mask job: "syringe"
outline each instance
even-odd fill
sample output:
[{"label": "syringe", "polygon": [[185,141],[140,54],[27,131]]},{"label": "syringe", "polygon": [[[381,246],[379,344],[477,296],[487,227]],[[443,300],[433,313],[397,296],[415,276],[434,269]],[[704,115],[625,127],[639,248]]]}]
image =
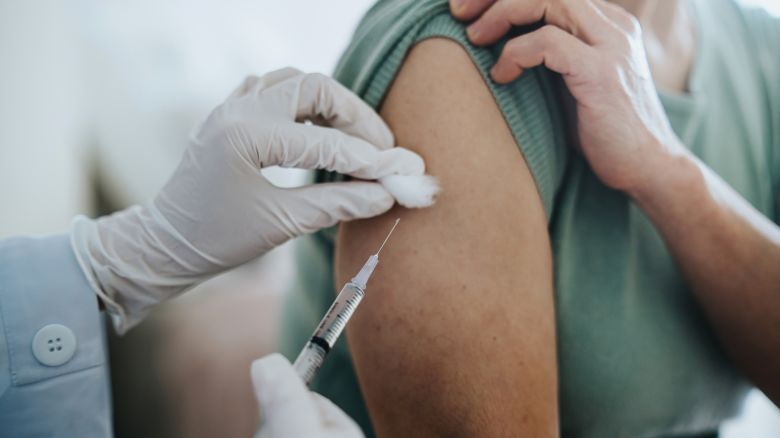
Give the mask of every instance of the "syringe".
[{"label": "syringe", "polygon": [[344,285],[329,309],[295,361],[293,367],[306,384],[310,384],[327,355],[335,343],[365,295],[366,285],[379,261],[379,254],[401,219],[396,219],[395,223],[377,252],[370,256],[357,275],[349,282]]}]

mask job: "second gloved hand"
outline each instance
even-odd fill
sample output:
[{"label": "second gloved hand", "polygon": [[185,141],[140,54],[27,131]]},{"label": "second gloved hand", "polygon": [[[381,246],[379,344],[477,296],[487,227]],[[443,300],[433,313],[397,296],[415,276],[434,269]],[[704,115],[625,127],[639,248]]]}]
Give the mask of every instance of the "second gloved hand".
[{"label": "second gloved hand", "polygon": [[175,295],[216,274],[256,258],[291,238],[332,226],[341,221],[376,216],[393,207],[394,199],[379,182],[359,181],[312,185],[298,188],[277,188],[262,176],[260,169],[270,166],[331,170],[365,180],[373,180],[390,175],[423,175],[425,165],[420,157],[407,149],[395,147],[391,132],[375,112],[356,96],[332,79],[318,74],[304,74],[294,69],[284,69],[259,77],[250,77],[221,105],[214,110],[191,141],[177,170],[151,204],[132,208],[95,221],[83,218],[74,221],[72,233],[75,252],[84,271],[112,315],[117,329],[121,333],[136,323],[156,304]]},{"label": "second gloved hand", "polygon": [[261,425],[257,438],[284,438],[295,437],[318,438],[363,438],[364,436],[355,422],[327,398],[308,390],[287,359],[278,354],[272,354],[253,362],[251,369],[252,380],[260,409]]}]

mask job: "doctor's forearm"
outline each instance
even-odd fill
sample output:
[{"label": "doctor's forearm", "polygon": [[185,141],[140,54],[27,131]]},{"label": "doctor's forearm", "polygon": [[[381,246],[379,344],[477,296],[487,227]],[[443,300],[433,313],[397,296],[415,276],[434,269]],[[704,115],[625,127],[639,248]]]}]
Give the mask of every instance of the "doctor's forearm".
[{"label": "doctor's forearm", "polygon": [[660,232],[683,274],[706,313],[713,327],[727,350],[738,365],[776,404],[780,404],[780,376],[776,373],[780,366],[780,228],[761,214],[710,169],[686,152],[681,155],[663,155],[651,164],[659,170],[653,180],[644,182],[642,187],[630,194]]}]

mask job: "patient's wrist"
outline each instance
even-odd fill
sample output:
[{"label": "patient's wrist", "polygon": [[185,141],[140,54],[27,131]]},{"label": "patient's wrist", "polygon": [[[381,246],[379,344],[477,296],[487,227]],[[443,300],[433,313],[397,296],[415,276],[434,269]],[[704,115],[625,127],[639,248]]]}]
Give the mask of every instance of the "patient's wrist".
[{"label": "patient's wrist", "polygon": [[678,210],[692,208],[692,201],[701,198],[700,193],[706,193],[706,183],[699,161],[677,140],[674,144],[660,145],[654,150],[658,151],[643,159],[643,170],[637,176],[635,183],[626,192],[639,206],[646,213],[652,217],[663,214],[671,209]]}]

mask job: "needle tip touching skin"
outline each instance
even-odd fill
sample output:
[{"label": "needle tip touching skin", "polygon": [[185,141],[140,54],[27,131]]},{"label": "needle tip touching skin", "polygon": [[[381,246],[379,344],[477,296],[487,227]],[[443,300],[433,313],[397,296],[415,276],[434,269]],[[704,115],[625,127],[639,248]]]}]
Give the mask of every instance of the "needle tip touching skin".
[{"label": "needle tip touching skin", "polygon": [[376,255],[378,256],[381,252],[387,242],[395,230],[400,221],[400,218],[397,218],[394,223],[392,227],[387,235],[379,248],[375,254]]},{"label": "needle tip touching skin", "polygon": [[[466,50],[459,43],[446,38],[429,38],[413,46],[385,98],[381,113],[401,144],[419,145],[418,153],[426,159],[426,166],[445,188],[433,208],[418,210],[398,209],[376,219],[342,224],[336,245],[335,283],[347,282],[365,260],[362,255],[375,250],[372,242],[383,239],[397,217],[404,222],[403,233],[393,237],[381,254],[383,267],[373,274],[371,299],[365,302],[347,327],[350,352],[376,436],[516,436],[557,437],[555,349],[550,248],[542,202],[526,164],[485,81]],[[487,368],[477,358],[492,358]],[[500,350],[502,345],[513,345],[509,352]]]},{"label": "needle tip touching skin", "polygon": [[[408,189],[394,195],[375,179],[399,175],[424,175],[426,165],[421,157],[408,149],[397,147],[389,128],[372,108],[338,82],[321,74],[306,74],[288,67],[260,77],[250,75],[203,123],[192,140],[180,164],[166,185],[149,205],[130,209],[95,221],[80,217],[74,222],[72,235],[74,250],[94,288],[114,318],[117,331],[122,333],[141,320],[153,305],[170,298],[210,277],[261,255],[289,239],[346,221],[376,216],[390,209],[399,196],[403,205],[409,194]],[[350,181],[291,188],[276,187],[259,172],[269,166],[332,171],[369,181]],[[411,199],[406,205],[423,206],[432,196],[428,190]],[[306,119],[317,124],[300,123]]]}]

